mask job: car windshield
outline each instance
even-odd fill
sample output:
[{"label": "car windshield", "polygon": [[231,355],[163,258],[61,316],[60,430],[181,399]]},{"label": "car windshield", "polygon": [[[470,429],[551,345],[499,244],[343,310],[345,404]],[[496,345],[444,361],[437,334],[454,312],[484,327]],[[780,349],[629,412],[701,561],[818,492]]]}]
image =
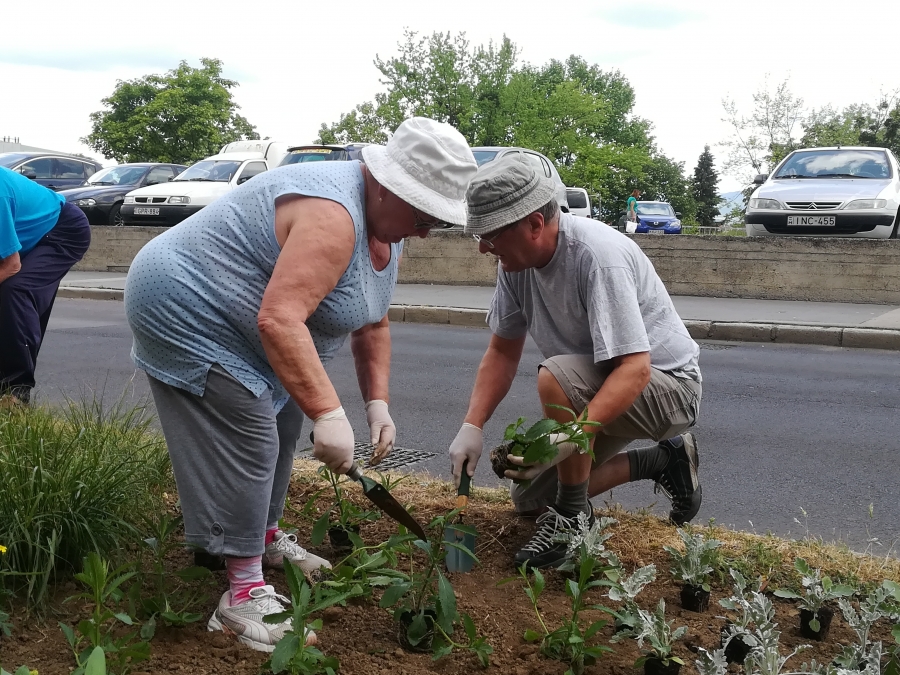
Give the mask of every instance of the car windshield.
[{"label": "car windshield", "polygon": [[891,177],[891,171],[885,152],[881,150],[818,150],[798,152],[789,157],[775,175],[775,179],[792,178],[855,178],[883,179]]},{"label": "car windshield", "polygon": [[227,160],[203,160],[193,165],[177,176],[173,181],[198,181],[229,182],[241,164],[241,161]]},{"label": "car windshield", "polygon": [[636,206],[636,210],[639,215],[648,215],[675,216],[671,206],[666,203],[652,203],[638,202]]},{"label": "car windshield", "polygon": [[282,166],[299,163],[303,163],[325,161],[344,161],[349,159],[349,155],[346,150],[325,148],[305,148],[292,151],[285,157],[281,164]]},{"label": "car windshield", "polygon": [[0,166],[10,168],[14,166],[24,159],[27,159],[28,155],[23,153],[0,153]]},{"label": "car windshield", "polygon": [[491,161],[497,157],[499,151],[473,151],[474,157],[478,166],[480,166],[487,162]]},{"label": "car windshield", "polygon": [[92,185],[129,185],[137,183],[148,169],[146,166],[131,167],[125,166],[117,166],[102,170],[88,178],[88,183]]}]

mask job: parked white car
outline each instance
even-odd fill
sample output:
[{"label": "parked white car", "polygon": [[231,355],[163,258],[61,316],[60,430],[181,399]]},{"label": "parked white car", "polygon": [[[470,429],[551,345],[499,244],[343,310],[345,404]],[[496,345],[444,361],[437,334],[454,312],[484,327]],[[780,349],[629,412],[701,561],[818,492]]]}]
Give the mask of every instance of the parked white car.
[{"label": "parked white car", "polygon": [[125,225],[170,226],[177,224],[211,203],[219,197],[261,173],[278,166],[287,153],[288,144],[271,141],[237,141],[224,146],[220,152],[190,166],[171,181],[130,191],[126,196],[120,212]]},{"label": "parked white car", "polygon": [[745,219],[747,236],[830,236],[884,238],[896,238],[900,221],[900,164],[889,149],[865,147],[841,148],[814,148],[794,151],[783,160],[770,175],[759,175],[754,182],[760,184],[749,199]]},{"label": "parked white car", "polygon": [[567,187],[566,192],[569,212],[573,215],[589,218],[593,218],[592,207],[589,195],[586,189],[575,187]]}]

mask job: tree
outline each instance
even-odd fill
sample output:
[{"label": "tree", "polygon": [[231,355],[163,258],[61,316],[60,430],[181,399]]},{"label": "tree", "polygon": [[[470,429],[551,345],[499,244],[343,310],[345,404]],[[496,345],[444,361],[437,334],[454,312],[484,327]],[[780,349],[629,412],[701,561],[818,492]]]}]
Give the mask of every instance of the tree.
[{"label": "tree", "polygon": [[618,71],[605,71],[575,55],[564,61],[552,60],[540,67],[517,63],[518,49],[505,35],[499,44],[472,47],[463,34],[435,33],[425,38],[407,30],[394,58],[373,60],[385,88],[371,101],[362,103],[330,125],[322,124],[317,143],[345,143],[355,141],[383,143],[403,120],[417,114],[453,124],[472,146],[521,146],[541,152],[554,161],[564,182],[601,195],[604,215],[617,217],[634,185],[644,183],[684,205],[691,212],[693,202],[681,166],[667,158],[654,147],[650,123],[633,115],[634,89]]},{"label": "tree", "polygon": [[729,151],[724,170],[740,177],[750,184],[754,174],[767,173],[790,152],[799,147],[798,128],[804,119],[805,112],[802,99],[793,97],[786,80],[770,91],[767,79],[764,86],[753,94],[753,108],[748,118],[740,114],[734,101],[726,98],[722,102],[726,117],[722,120],[732,125],[732,137],[721,144]]},{"label": "tree", "polygon": [[853,104],[839,111],[830,106],[810,112],[803,124],[804,134],[801,140],[801,147],[849,145],[891,148],[896,155],[900,150],[900,104],[898,92],[888,95],[881,94],[877,105],[861,104]]},{"label": "tree", "polygon": [[712,226],[715,218],[720,214],[719,204],[721,200],[718,194],[718,174],[715,169],[713,157],[708,144],[698,159],[698,163],[695,168],[692,183],[692,195],[697,207],[697,220],[701,226]]},{"label": "tree", "polygon": [[176,69],[162,75],[151,74],[135,80],[118,81],[112,94],[101,101],[107,109],[91,113],[92,131],[82,141],[97,152],[121,162],[154,161],[188,164],[218,152],[224,144],[238,140],[254,140],[259,138],[254,126],[236,111],[240,108],[233,100],[231,90],[239,83],[222,77],[222,61],[203,57],[200,68],[192,68],[183,60]]}]

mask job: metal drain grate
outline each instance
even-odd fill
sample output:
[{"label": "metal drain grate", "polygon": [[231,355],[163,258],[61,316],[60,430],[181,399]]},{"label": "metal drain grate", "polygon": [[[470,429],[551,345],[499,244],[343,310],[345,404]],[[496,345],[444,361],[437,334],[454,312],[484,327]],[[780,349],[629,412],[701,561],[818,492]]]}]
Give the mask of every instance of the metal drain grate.
[{"label": "metal drain grate", "polygon": [[[399,447],[395,447],[388,456],[376,466],[371,468],[376,471],[396,470],[409,467],[435,457],[436,453]],[[354,459],[361,463],[363,467],[367,469],[367,463],[375,447],[370,443],[355,442]],[[311,455],[311,447],[302,451],[301,456]]]}]

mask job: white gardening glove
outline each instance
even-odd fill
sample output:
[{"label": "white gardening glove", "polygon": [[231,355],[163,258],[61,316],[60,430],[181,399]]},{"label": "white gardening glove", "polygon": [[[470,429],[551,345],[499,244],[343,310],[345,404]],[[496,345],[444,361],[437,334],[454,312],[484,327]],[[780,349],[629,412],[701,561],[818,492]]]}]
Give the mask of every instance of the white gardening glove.
[{"label": "white gardening glove", "polygon": [[392,451],[396,437],[396,427],[389,413],[387,402],[376,399],[367,402],[365,406],[370,433],[371,443],[376,446],[371,457],[369,464],[376,465]]},{"label": "white gardening glove", "polygon": [[354,464],[354,434],[342,406],[315,419],[313,430],[314,445],[313,450],[313,455],[330,469],[339,474],[345,474]]},{"label": "white gardening glove", "polygon": [[506,477],[518,481],[532,480],[540,474],[553,467],[573,454],[580,451],[579,446],[574,443],[566,442],[569,436],[565,434],[551,434],[549,438],[551,443],[556,444],[558,448],[558,452],[555,458],[550,462],[541,464],[526,464],[523,457],[507,455],[508,463],[527,468],[523,470],[508,470],[504,472]]},{"label": "white gardening glove", "polygon": [[455,486],[459,487],[463,465],[468,459],[467,472],[470,477],[474,476],[476,466],[483,450],[483,430],[469,423],[464,423],[450,446],[449,451]]}]

